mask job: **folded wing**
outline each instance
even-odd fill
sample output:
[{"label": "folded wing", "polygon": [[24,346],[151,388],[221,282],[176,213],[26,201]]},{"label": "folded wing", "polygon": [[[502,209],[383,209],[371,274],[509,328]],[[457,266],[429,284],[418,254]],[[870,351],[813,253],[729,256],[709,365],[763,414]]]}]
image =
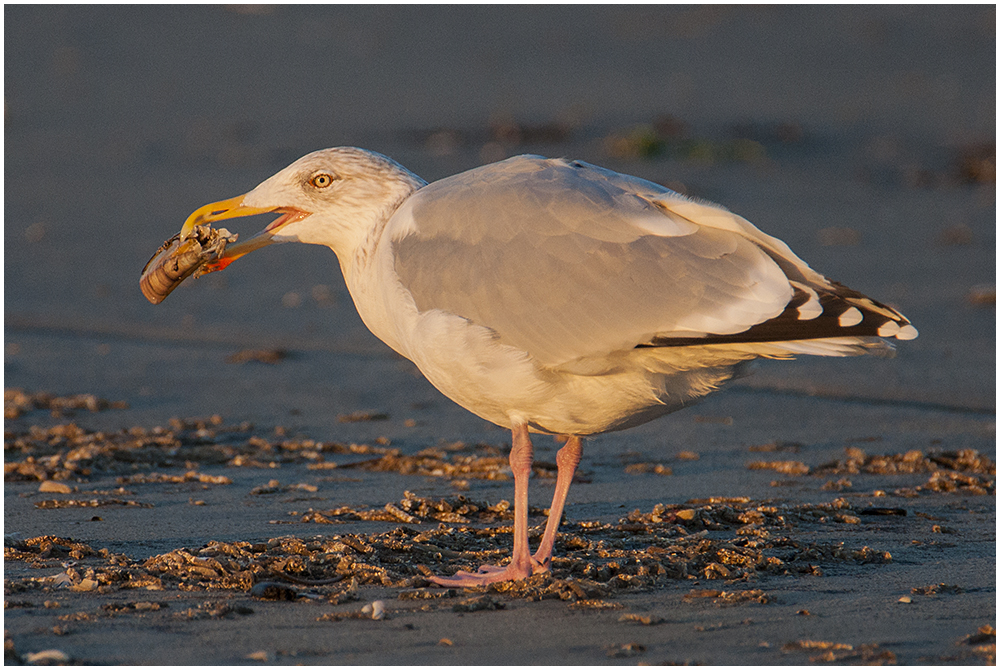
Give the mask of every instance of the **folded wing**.
[{"label": "folded wing", "polygon": [[558,366],[573,360],[642,347],[688,346],[694,344],[788,341],[843,337],[915,337],[916,332],[902,314],[815,273],[785,245],[724,208],[691,200],[655,184],[576,161],[519,156],[424,186],[394,214],[387,231],[394,247],[396,272],[420,311],[443,310],[493,330],[502,342],[525,350],[543,365]]}]

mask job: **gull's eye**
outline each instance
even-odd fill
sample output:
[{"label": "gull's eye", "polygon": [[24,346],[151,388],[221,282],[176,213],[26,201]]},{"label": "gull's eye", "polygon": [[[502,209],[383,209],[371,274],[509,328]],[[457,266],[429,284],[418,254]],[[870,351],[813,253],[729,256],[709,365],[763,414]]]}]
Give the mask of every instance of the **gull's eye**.
[{"label": "gull's eye", "polygon": [[316,188],[322,189],[330,186],[334,182],[336,178],[328,173],[322,172],[316,174],[309,179],[309,184]]}]

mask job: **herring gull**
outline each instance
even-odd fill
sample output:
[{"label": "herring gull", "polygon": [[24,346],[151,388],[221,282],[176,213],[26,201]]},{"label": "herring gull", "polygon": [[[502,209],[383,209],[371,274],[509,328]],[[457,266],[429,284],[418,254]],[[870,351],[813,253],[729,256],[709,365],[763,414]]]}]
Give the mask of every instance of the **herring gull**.
[{"label": "herring gull", "polygon": [[[279,241],[326,245],[335,252],[353,301],[366,326],[393,350],[412,361],[436,388],[470,412],[512,431],[510,463],[515,482],[513,555],[509,563],[432,579],[442,586],[465,586],[520,579],[548,570],[567,493],[582,452],[582,437],[635,426],[682,408],[726,384],[756,357],[783,359],[797,355],[844,356],[892,351],[885,339],[909,340],[918,332],[900,312],[816,273],[784,244],[723,207],[683,196],[657,184],[579,161],[522,155],[429,183],[382,154],[350,147],[322,150],[304,156],[242,196],[204,206],[188,217],[178,238],[181,242],[225,219],[274,212],[282,215],[254,237],[232,243],[210,258],[199,272],[219,270],[251,251]],[[563,436],[554,495],[540,547],[530,554],[527,523],[528,481],[532,460],[531,432]]]}]

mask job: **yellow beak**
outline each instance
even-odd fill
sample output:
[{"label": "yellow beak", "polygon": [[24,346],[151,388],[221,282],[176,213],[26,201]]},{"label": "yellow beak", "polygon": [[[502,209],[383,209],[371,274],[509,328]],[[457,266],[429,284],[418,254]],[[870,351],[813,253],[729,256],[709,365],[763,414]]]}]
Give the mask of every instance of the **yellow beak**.
[{"label": "yellow beak", "polygon": [[236,217],[249,216],[273,211],[277,208],[260,208],[246,207],[242,203],[245,196],[239,196],[231,199],[208,204],[198,209],[187,218],[180,232],[182,237],[186,237],[193,231],[196,226]]},{"label": "yellow beak", "polygon": [[284,215],[270,224],[262,231],[244,241],[239,241],[228,246],[220,257],[204,266],[203,272],[222,270],[238,258],[260,248],[274,243],[273,237],[275,232],[284,225],[307,217],[310,213],[293,208],[273,207],[262,208],[246,206],[242,203],[246,195],[242,195],[235,198],[208,204],[198,209],[189,216],[183,225],[180,233],[182,238],[190,235],[196,226],[208,224],[228,219],[281,211]]}]

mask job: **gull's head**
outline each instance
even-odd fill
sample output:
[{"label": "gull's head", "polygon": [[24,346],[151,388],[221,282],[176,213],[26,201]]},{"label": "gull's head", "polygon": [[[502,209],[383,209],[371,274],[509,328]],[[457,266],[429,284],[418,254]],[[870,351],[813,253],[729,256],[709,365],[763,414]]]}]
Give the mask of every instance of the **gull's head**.
[{"label": "gull's head", "polygon": [[304,156],[266,180],[244,195],[203,206],[190,215],[181,230],[181,235],[187,235],[197,226],[232,218],[279,212],[281,216],[255,236],[228,246],[222,257],[207,266],[207,270],[221,270],[237,258],[269,244],[293,241],[329,246],[343,258],[361,244],[373,229],[385,222],[402,202],[425,182],[394,161],[378,153],[351,147],[324,149]]}]

